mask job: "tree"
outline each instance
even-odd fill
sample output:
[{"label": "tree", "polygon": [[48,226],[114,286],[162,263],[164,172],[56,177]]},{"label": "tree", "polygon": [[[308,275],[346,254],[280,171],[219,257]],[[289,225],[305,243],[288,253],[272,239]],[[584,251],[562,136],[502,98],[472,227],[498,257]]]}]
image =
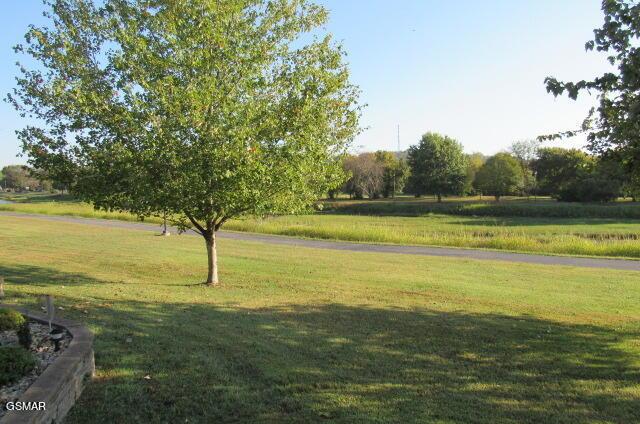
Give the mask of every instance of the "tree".
[{"label": "tree", "polygon": [[475,177],[478,171],[486,161],[486,157],[481,153],[475,152],[477,153],[467,154],[467,164],[466,171],[465,186],[464,190],[465,194],[470,195],[475,194],[476,190],[474,184]]},{"label": "tree", "polygon": [[27,188],[33,189],[37,187],[39,184],[38,180],[33,177],[29,168],[23,165],[11,165],[3,167],[2,171],[2,177],[1,184],[4,188],[8,188],[16,190],[23,190]]},{"label": "tree", "polygon": [[513,194],[522,189],[523,177],[521,166],[517,159],[507,153],[498,153],[488,159],[480,169],[476,175],[475,186],[484,194],[493,195],[498,202],[502,196]]},{"label": "tree", "polygon": [[362,153],[356,156],[348,156],[344,161],[344,170],[350,176],[345,185],[345,192],[358,199],[362,199],[366,196],[370,198],[375,198],[379,197],[383,189],[384,168],[383,164],[378,161],[375,154],[371,153]]},{"label": "tree", "polygon": [[592,109],[589,115],[585,120],[580,130],[561,133],[540,137],[544,139],[552,139],[561,137],[572,136],[579,132],[586,132],[590,151],[596,155],[606,154],[617,157],[628,173],[636,177],[640,174],[640,77],[640,52],[637,41],[640,36],[640,3],[626,0],[603,0],[602,7],[604,14],[604,22],[602,27],[594,30],[594,39],[584,44],[587,51],[597,50],[608,54],[607,58],[610,64],[616,68],[616,72],[608,72],[589,81],[562,82],[550,76],[545,79],[546,89],[556,97],[565,93],[575,101],[580,92],[598,93],[598,106],[596,110]]},{"label": "tree", "polygon": [[540,147],[540,142],[536,140],[519,140],[513,142],[509,148],[509,152],[524,165],[528,166],[537,158]]},{"label": "tree", "polygon": [[14,189],[21,189],[28,185],[27,181],[28,175],[26,171],[23,166],[19,165],[10,165],[2,168],[2,184],[5,188]]},{"label": "tree", "polygon": [[421,140],[417,146],[410,146],[408,153],[408,161],[411,171],[408,182],[411,192],[418,196],[428,193],[435,194],[440,202],[443,195],[461,194],[464,188],[467,169],[466,158],[461,144],[452,138],[435,133],[429,132],[422,136]]},{"label": "tree", "polygon": [[528,196],[532,194],[537,188],[537,184],[534,171],[532,165],[537,158],[540,147],[540,142],[536,140],[520,140],[512,143],[509,149],[510,153],[519,161],[523,172],[523,184],[522,189],[524,194]]},{"label": "tree", "polygon": [[640,176],[631,175],[624,181],[621,188],[622,194],[626,197],[630,197],[634,203],[640,200]]},{"label": "tree", "polygon": [[342,48],[320,33],[328,11],[305,0],[221,0],[147,1],[125,0],[68,0],[52,2],[48,13],[54,24],[41,28],[31,27],[16,50],[30,55],[40,66],[29,70],[24,68],[10,100],[21,113],[41,118],[47,125],[27,127],[18,133],[31,164],[51,174],[68,169],[74,177],[73,192],[98,208],[130,211],[141,216],[168,214],[171,220],[183,230],[190,228],[202,235],[207,248],[208,266],[207,285],[218,284],[216,233],[228,219],[247,214],[286,213],[307,209],[319,196],[343,182],[340,158],[359,129],[358,89],[350,84]]},{"label": "tree", "polygon": [[594,159],[581,150],[575,149],[566,149],[558,147],[552,147],[550,148],[543,148],[539,150],[537,159],[533,162],[532,166],[535,171],[539,189],[544,194],[555,195],[561,191],[565,185],[577,179],[581,173],[590,171],[594,165]]},{"label": "tree", "polygon": [[409,175],[409,168],[405,161],[398,158],[397,153],[386,151],[376,151],[375,156],[376,160],[383,166],[383,181],[382,194],[384,198],[395,197],[395,194],[403,190]]},{"label": "tree", "polygon": [[564,184],[560,189],[556,195],[558,200],[572,202],[606,202],[613,201],[622,194],[625,175],[618,161],[601,158],[596,161],[593,161],[592,166],[582,168],[576,173],[575,177]]}]

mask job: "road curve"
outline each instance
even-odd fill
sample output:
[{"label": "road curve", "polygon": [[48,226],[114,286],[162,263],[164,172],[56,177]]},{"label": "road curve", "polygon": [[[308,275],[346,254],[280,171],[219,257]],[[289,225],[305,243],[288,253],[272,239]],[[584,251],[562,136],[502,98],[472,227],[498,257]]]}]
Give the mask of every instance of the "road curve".
[{"label": "road curve", "polygon": [[[544,255],[473,249],[420,246],[372,244],[297,238],[285,236],[225,231],[220,231],[217,236],[224,239],[240,240],[300,247],[361,252],[403,254],[416,255],[449,257],[469,259],[514,262],[521,263],[599,268],[632,271],[640,271],[640,261],[636,260],[593,258]],[[71,223],[113,228],[141,230],[159,232],[159,224],[153,224],[101,219],[96,219],[67,216],[59,216],[9,212],[0,212],[0,216],[38,219],[63,223]],[[187,233],[192,235],[196,233]]]}]

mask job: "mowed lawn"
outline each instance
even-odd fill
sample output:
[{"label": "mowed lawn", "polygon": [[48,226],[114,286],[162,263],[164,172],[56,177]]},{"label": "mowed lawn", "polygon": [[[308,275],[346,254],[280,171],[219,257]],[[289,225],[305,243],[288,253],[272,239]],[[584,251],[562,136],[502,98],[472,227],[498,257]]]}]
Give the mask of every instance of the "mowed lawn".
[{"label": "mowed lawn", "polygon": [[[577,218],[462,216],[439,214],[412,217],[396,216],[355,215],[332,213],[314,213],[316,214],[230,220],[223,229],[230,230],[283,235],[311,238],[358,242],[441,246],[503,250],[535,253],[640,259],[640,220],[628,218]],[[43,201],[38,198],[26,203],[0,204],[0,211],[10,211],[40,214],[63,215],[137,221],[135,216],[125,213],[97,211],[89,204],[69,201],[47,202],[52,196],[42,196]],[[374,206],[386,204],[380,201],[369,203]],[[147,218],[151,222],[160,222],[159,218]],[[609,206],[613,209],[627,206]],[[554,205],[548,201],[541,205]],[[361,200],[360,204],[369,205]]]},{"label": "mowed lawn", "polygon": [[193,236],[158,237],[149,232],[55,223],[37,219],[0,216],[0,274],[6,278],[8,301],[37,308],[36,295],[52,293],[65,316],[87,323],[96,335],[95,345],[97,373],[68,417],[69,423],[126,422],[299,422],[458,423],[477,422],[632,423],[640,419],[640,273],[630,272],[398,255],[316,250],[228,240],[220,240],[221,288],[212,289],[197,285],[205,275],[204,242]]}]

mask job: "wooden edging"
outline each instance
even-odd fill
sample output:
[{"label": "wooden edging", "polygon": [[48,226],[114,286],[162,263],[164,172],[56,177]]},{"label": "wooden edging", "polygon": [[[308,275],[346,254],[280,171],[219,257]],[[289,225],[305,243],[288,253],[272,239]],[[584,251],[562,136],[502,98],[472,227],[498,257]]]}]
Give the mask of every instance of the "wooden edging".
[{"label": "wooden edging", "polygon": [[[8,411],[0,421],[0,424],[35,424],[60,422],[71,408],[82,392],[86,380],[93,377],[95,369],[93,346],[93,335],[86,326],[66,319],[57,318],[53,320],[52,324],[66,329],[72,336],[70,343],[60,356],[56,358],[20,397],[14,404],[14,409]],[[32,320],[45,324],[49,323],[41,316],[14,306],[0,304],[0,307],[13,308]],[[20,404],[38,407],[29,411],[15,409]]]}]

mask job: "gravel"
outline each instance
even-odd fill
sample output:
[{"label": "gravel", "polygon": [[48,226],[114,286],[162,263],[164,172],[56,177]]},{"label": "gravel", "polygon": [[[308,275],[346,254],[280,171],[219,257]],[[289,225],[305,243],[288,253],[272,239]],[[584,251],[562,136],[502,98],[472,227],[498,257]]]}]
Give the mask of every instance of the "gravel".
[{"label": "gravel", "polygon": [[[59,351],[54,351],[55,346],[49,337],[49,325],[39,323],[30,320],[29,325],[32,337],[32,343],[30,351],[34,354],[37,362],[36,366],[30,373],[19,380],[13,383],[0,387],[0,405],[4,406],[7,402],[16,401],[49,365],[55,361],[58,356],[64,351],[71,341],[71,335],[66,331],[63,332],[63,337],[61,341]],[[18,339],[15,331],[5,331],[0,333],[0,345],[4,346],[11,345],[18,345]],[[0,419],[6,411],[3,406],[0,410]]]}]

